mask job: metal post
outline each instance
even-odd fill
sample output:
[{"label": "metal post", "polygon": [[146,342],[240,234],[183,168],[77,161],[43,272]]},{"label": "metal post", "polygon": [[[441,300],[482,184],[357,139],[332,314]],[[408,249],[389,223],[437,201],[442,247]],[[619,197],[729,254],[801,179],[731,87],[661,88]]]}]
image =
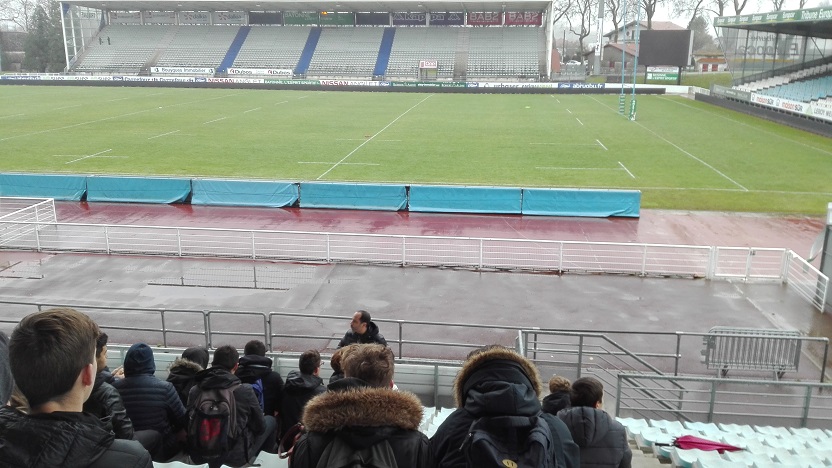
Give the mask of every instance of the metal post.
[{"label": "metal post", "polygon": [[109,228],[108,226],[104,226],[104,233],[105,239],[106,253],[109,254],[111,253],[110,247],[109,234]]},{"label": "metal post", "polygon": [[162,332],[163,342],[163,347],[167,347],[167,332],[165,316],[165,309],[161,309],[160,311],[161,319]]},{"label": "metal post", "polygon": [[577,378],[581,378],[582,374],[583,351],[583,345],[584,337],[582,334],[579,338],[578,352],[577,371]]},{"label": "metal post", "polygon": [[401,251],[401,260],[402,266],[406,266],[406,237],[402,236]]},{"label": "metal post", "polygon": [[251,247],[252,259],[256,260],[256,252],[255,235],[254,231],[251,231]]},{"label": "metal post", "polygon": [[326,233],[326,262],[331,262],[331,243],[330,234]]},{"label": "metal post", "polygon": [[205,331],[205,342],[206,348],[211,349],[211,342],[212,334],[210,324],[210,311],[203,311],[203,316]]},{"label": "metal post", "polygon": [[801,423],[800,427],[806,428],[807,425],[812,396],[811,394],[813,387],[807,385],[804,400],[804,405],[802,411],[801,419]]},{"label": "metal post", "polygon": [[745,273],[745,281],[748,281],[751,275],[752,259],[752,258],[755,254],[756,253],[754,249],[749,249],[747,253]]},{"label": "metal post", "polygon": [[646,276],[646,271],[647,253],[647,249],[648,249],[647,245],[644,245],[643,248],[642,259],[641,272],[641,276]]},{"label": "metal post", "polygon": [[828,338],[825,343],[823,359],[821,367],[821,371],[820,382],[824,384],[825,378],[825,371],[827,363],[829,347],[829,343]]},{"label": "metal post", "polygon": [[479,241],[479,263],[478,268],[481,269],[483,268],[483,242],[484,242],[482,238],[480,238]]},{"label": "metal post", "polygon": [[678,331],[676,334],[676,352],[674,358],[674,376],[679,376],[679,364],[681,356],[680,351],[682,334]]},{"label": "metal post", "polygon": [[403,333],[403,321],[399,319],[398,324],[398,356],[401,358],[403,355],[402,339]]},{"label": "metal post", "polygon": [[563,242],[559,243],[558,264],[558,272],[562,273],[563,271],[563,246],[564,246]]},{"label": "metal post", "polygon": [[177,240],[178,256],[181,257],[182,255],[181,235],[181,230],[179,229],[177,229]]},{"label": "metal post", "polygon": [[711,386],[710,399],[708,413],[706,422],[710,423],[713,422],[714,411],[716,395],[716,380],[711,381]]},{"label": "metal post", "polygon": [[433,406],[438,408],[439,390],[439,369],[438,371],[439,365],[434,363],[434,385]]},{"label": "metal post", "polygon": [[616,392],[616,401],[615,416],[618,417],[620,416],[621,396],[622,389],[621,388],[623,384],[623,379],[619,373],[618,378]]},{"label": "metal post", "polygon": [[35,234],[37,250],[39,252],[41,251],[41,247],[39,235],[39,224],[36,224],[35,227]]}]

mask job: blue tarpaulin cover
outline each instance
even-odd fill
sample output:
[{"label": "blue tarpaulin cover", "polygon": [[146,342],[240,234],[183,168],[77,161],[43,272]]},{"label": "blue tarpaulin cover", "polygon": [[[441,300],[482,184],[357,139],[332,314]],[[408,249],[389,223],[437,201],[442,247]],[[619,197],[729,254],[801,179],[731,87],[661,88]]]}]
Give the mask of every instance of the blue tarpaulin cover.
[{"label": "blue tarpaulin cover", "polygon": [[21,197],[52,198],[56,200],[80,201],[86,191],[86,177],[73,175],[24,174],[0,174],[0,196]]},{"label": "blue tarpaulin cover", "polygon": [[185,201],[191,192],[191,179],[165,178],[121,177],[98,176],[87,177],[87,201],[116,202],[157,203],[176,203]]},{"label": "blue tarpaulin cover", "polygon": [[617,216],[622,217],[639,217],[641,192],[633,190],[604,190],[582,189],[524,189],[522,213],[526,215],[601,217]]},{"label": "blue tarpaulin cover", "polygon": [[193,193],[191,203],[195,205],[240,206],[275,207],[293,206],[298,199],[298,185],[294,183],[265,181],[251,181],[208,179],[192,179],[192,186]]},{"label": "blue tarpaulin cover", "polygon": [[521,188],[452,186],[429,186],[415,185],[410,187],[409,204],[409,210],[419,212],[458,212],[519,214],[521,210]]},{"label": "blue tarpaulin cover", "polygon": [[337,208],[396,211],[404,209],[407,205],[407,192],[405,185],[329,183],[309,183],[300,183],[300,207],[305,208]]}]

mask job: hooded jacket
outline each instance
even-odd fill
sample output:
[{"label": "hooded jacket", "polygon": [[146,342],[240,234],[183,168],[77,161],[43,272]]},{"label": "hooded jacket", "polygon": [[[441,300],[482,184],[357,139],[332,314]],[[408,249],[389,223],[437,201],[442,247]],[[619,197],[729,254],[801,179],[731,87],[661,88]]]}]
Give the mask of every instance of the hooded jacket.
[{"label": "hooded jacket", "polygon": [[275,412],[280,408],[280,402],[283,392],[284,382],[280,375],[272,369],[273,364],[272,359],[264,356],[254,355],[246,355],[240,358],[238,369],[235,374],[243,383],[254,384],[256,380],[261,379],[263,386],[264,407],[263,410],[265,414],[274,416]]},{"label": "hooded jacket", "polygon": [[155,375],[156,368],[152,351],[149,346],[143,343],[139,343],[131,346],[126,355],[124,363],[125,378],[115,381],[113,385],[119,392],[128,416],[133,424],[134,430],[155,430],[164,435],[168,435],[186,426],[187,420],[185,409],[172,384],[158,379]]},{"label": "hooded jacket", "polygon": [[111,432],[104,429],[94,416],[82,413],[59,412],[35,415],[26,415],[9,407],[1,407],[0,412],[0,467],[5,468],[79,468],[83,467],[96,468],[152,468],[153,464],[149,453],[136,441],[116,440]]},{"label": "hooded jacket", "polygon": [[433,467],[428,438],[418,430],[422,417],[423,410],[420,400],[412,393],[372,387],[357,378],[339,380],[336,386],[330,386],[331,391],[313,399],[306,406],[303,416],[303,423],[307,431],[296,443],[290,468],[312,468],[316,467],[327,445],[337,437],[357,450],[370,447],[384,440],[389,442],[398,466],[412,468]]},{"label": "hooded jacket", "polygon": [[539,397],[542,391],[542,386],[538,371],[532,363],[518,354],[506,348],[492,348],[473,356],[465,362],[454,382],[454,397],[458,408],[440,425],[430,442],[431,448],[436,465],[441,468],[468,468],[464,453],[459,450],[467,435],[471,424],[480,417],[501,415],[532,416],[538,415],[548,421],[555,448],[556,466],[576,468],[580,467],[579,449],[572,439],[566,426],[555,416],[542,413]]},{"label": "hooded jacket", "polygon": [[169,367],[168,376],[166,380],[173,385],[183,405],[187,405],[189,392],[194,385],[194,379],[197,373],[205,369],[201,365],[186,358],[180,357],[175,360]]},{"label": "hooded jacket", "polygon": [[388,345],[383,335],[379,333],[379,328],[374,322],[370,321],[368,324],[366,333],[362,335],[356,333],[352,331],[348,331],[340,341],[337,348],[341,348],[348,345],[357,343],[362,344],[380,344],[386,346]]},{"label": "hooded jacket", "polygon": [[279,412],[280,426],[280,433],[281,437],[287,430],[300,421],[304,406],[315,396],[326,392],[326,388],[323,384],[323,380],[317,376],[309,374],[304,374],[297,370],[292,370],[287,376]]},{"label": "hooded jacket", "polygon": [[576,407],[563,411],[558,415],[564,422],[572,435],[573,440],[580,446],[581,466],[588,468],[627,468],[631,467],[632,453],[627,441],[626,431],[622,424],[615,420],[603,410],[589,407]]},{"label": "hooded jacket", "polygon": [[[266,430],[265,420],[256,396],[250,385],[242,384],[238,378],[228,370],[218,367],[212,367],[198,373],[195,378],[195,384],[189,395],[188,415],[191,415],[195,409],[197,399],[200,391],[205,389],[228,388],[235,387],[233,393],[235,402],[237,427],[239,430],[236,438],[229,440],[230,451],[223,459],[224,463],[234,466],[243,465],[248,462],[248,454],[256,436],[261,434]],[[198,463],[203,463],[198,454],[190,453],[191,457]]]},{"label": "hooded jacket", "polygon": [[553,415],[557,415],[557,413],[563,409],[571,407],[571,396],[569,391],[556,391],[543,398],[542,405],[542,411]]},{"label": "hooded jacket", "polygon": [[89,413],[95,416],[99,419],[106,430],[112,430],[117,439],[133,439],[134,431],[132,423],[123,404],[120,394],[112,385],[106,382],[107,377],[103,372],[99,372],[96,376],[92,392],[83,406],[84,412]]}]

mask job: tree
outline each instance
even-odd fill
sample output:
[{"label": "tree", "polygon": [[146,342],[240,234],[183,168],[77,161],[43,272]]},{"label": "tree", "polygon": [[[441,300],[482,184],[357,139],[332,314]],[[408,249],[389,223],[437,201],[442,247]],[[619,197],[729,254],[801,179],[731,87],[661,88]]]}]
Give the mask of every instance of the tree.
[{"label": "tree", "polygon": [[591,34],[592,28],[592,23],[595,19],[597,12],[598,0],[575,0],[571,12],[572,14],[567,16],[570,31],[578,37],[580,62],[583,62],[584,40]]},{"label": "tree", "polygon": [[772,0],[773,11],[777,11],[782,10],[785,3],[785,0]]},{"label": "tree", "polygon": [[621,24],[623,20],[623,9],[625,0],[605,0],[606,9],[606,13],[609,17],[613,25],[613,34],[611,40],[612,43],[618,43],[619,28],[621,28]]},{"label": "tree", "polygon": [[672,0],[672,10],[675,16],[685,16],[690,18],[687,25],[687,29],[692,29],[692,25],[697,17],[701,16],[706,8],[706,0]]},{"label": "tree", "polygon": [[725,16],[725,13],[729,0],[710,0],[710,2],[708,10],[712,12],[717,17]]},{"label": "tree", "polygon": [[0,23],[6,23],[13,24],[19,30],[27,31],[33,26],[34,14],[38,6],[47,9],[48,0],[0,0]]},{"label": "tree", "polygon": [[640,1],[642,9],[644,10],[647,23],[647,29],[650,30],[652,29],[652,20],[658,8],[662,6],[664,0],[642,0]]},{"label": "tree", "polygon": [[747,6],[748,0],[733,0],[733,4],[735,12],[737,16],[741,15],[743,10]]},{"label": "tree", "polygon": [[24,69],[37,72],[60,72],[66,67],[63,45],[63,39],[60,15],[60,4],[56,1],[52,1],[48,6],[48,10],[39,5],[35,10],[32,16],[32,24],[24,45],[25,57],[23,64]]},{"label": "tree", "polygon": [[709,22],[702,16],[698,16],[689,24],[689,29],[693,31],[693,50],[696,51],[706,49],[714,48],[715,42],[709,32],[710,26]]}]

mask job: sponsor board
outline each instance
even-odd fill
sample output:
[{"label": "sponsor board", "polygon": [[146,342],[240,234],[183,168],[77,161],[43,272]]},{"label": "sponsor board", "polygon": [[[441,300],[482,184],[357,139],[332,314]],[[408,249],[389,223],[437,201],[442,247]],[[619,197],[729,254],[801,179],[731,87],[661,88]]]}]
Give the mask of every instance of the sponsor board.
[{"label": "sponsor board", "polygon": [[151,67],[151,73],[170,74],[213,74],[215,70],[212,68],[202,68],[180,67]]},{"label": "sponsor board", "polygon": [[514,88],[518,89],[523,88],[554,88],[556,84],[554,83],[539,83],[529,82],[521,83],[499,82],[468,82],[465,87],[476,88]]},{"label": "sponsor board", "polygon": [[557,87],[563,89],[604,89],[606,84],[602,83],[557,83]]},{"label": "sponsor board", "polygon": [[269,84],[292,85],[319,85],[321,84],[319,80],[294,80],[272,79],[263,79],[264,83]]},{"label": "sponsor board", "polygon": [[211,16],[210,12],[195,12],[185,11],[180,13],[179,11],[180,23],[185,24],[190,24],[209,25],[211,21]]},{"label": "sponsor board", "polygon": [[438,68],[438,61],[436,60],[420,60],[419,63],[419,68],[430,69],[434,69]]},{"label": "sponsor board", "polygon": [[827,109],[820,106],[812,106],[804,102],[800,102],[788,100],[756,93],[751,93],[751,102],[763,106],[783,110],[789,112],[827,120],[832,120],[832,109]]},{"label": "sponsor board", "polygon": [[211,83],[233,83],[256,84],[262,84],[266,81],[261,78],[212,78],[208,77],[210,78],[206,78],[206,82]]},{"label": "sponsor board", "polygon": [[364,81],[342,80],[320,80],[320,84],[323,86],[379,86],[379,81]]},{"label": "sponsor board", "polygon": [[216,11],[212,13],[213,24],[235,24],[242,25],[247,22],[247,13],[240,11]]},{"label": "sponsor board", "polygon": [[195,81],[194,77],[158,77],[136,76],[125,76],[121,77],[121,81],[134,82],[193,82]]},{"label": "sponsor board", "polygon": [[450,87],[459,88],[466,87],[466,82],[427,82],[405,81],[399,82],[395,81],[393,82],[381,82],[380,86],[403,87],[413,87],[436,88],[452,88]]},{"label": "sponsor board", "polygon": [[279,76],[285,76],[289,77],[293,76],[293,70],[289,69],[266,69],[244,68],[228,68],[227,71],[229,75],[252,75]]}]

